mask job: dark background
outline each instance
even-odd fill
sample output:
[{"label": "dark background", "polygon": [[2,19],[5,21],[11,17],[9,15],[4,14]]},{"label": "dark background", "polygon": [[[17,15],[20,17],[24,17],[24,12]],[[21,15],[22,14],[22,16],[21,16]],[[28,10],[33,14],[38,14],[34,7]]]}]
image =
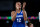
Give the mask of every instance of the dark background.
[{"label": "dark background", "polygon": [[[11,16],[11,11],[15,10],[15,2],[20,1],[22,3],[24,1],[26,1],[27,4],[25,9],[27,13],[27,16],[38,16],[38,14],[40,11],[40,0],[0,0],[0,16]],[[0,27],[12,27],[12,23],[13,23],[11,20],[7,19],[8,20],[1,19],[0,22]],[[34,25],[34,27],[39,27],[39,20],[37,19],[30,19],[31,23],[35,24]],[[7,20],[9,23],[6,23]]]},{"label": "dark background", "polygon": [[12,10],[15,10],[15,5],[14,5],[16,1],[20,1],[22,3],[24,1],[26,1],[27,4],[25,9],[27,12],[27,16],[38,16],[38,14],[40,11],[40,0],[0,0],[0,16],[10,16],[12,14],[10,14]]}]

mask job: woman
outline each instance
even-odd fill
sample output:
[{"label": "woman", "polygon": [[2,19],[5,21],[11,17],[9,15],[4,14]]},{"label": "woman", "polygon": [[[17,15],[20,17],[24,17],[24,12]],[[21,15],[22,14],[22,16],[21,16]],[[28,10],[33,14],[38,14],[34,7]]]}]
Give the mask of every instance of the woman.
[{"label": "woman", "polygon": [[24,3],[21,11],[21,3],[20,2],[16,2],[15,7],[16,7],[16,11],[12,11],[11,14],[12,19],[13,23],[12,27],[25,27],[25,22],[27,19],[27,15],[25,10],[26,2],[24,6]]}]

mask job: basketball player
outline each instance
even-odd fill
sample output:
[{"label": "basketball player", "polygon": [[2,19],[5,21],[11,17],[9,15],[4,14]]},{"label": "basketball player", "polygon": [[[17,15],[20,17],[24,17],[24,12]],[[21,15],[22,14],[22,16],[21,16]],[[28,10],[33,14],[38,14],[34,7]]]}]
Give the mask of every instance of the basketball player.
[{"label": "basketball player", "polygon": [[[33,27],[33,24],[32,23],[30,23],[30,20],[27,18],[28,20],[25,21],[25,27]],[[26,2],[23,2],[23,8],[22,9],[25,10],[25,5],[26,5]],[[27,24],[29,24],[27,25]],[[27,13],[26,13],[27,14]],[[29,25],[29,26],[28,26]]]},{"label": "basketball player", "polygon": [[25,22],[27,19],[27,14],[25,10],[26,3],[24,6],[24,3],[21,11],[21,3],[20,2],[16,2],[15,7],[16,7],[16,11],[12,11],[11,14],[12,19],[13,23],[12,27],[25,27]]}]

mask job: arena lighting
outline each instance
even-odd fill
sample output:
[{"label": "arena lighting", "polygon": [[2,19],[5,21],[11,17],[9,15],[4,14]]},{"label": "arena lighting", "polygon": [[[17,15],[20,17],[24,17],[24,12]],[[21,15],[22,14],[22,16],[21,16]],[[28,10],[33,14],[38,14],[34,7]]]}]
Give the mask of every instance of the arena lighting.
[{"label": "arena lighting", "polygon": [[[0,19],[5,19],[3,20],[7,19],[10,19],[11,21],[11,16],[0,16]],[[37,16],[30,16],[26,18],[30,19],[39,19],[39,17]]]},{"label": "arena lighting", "polygon": [[7,19],[11,19],[11,16],[7,16]]},{"label": "arena lighting", "polygon": [[1,15],[0,18],[1,20]]},{"label": "arena lighting", "polygon": [[9,21],[6,21],[6,23],[9,23]]},{"label": "arena lighting", "polygon": [[39,13],[39,23],[40,21],[40,11]]}]

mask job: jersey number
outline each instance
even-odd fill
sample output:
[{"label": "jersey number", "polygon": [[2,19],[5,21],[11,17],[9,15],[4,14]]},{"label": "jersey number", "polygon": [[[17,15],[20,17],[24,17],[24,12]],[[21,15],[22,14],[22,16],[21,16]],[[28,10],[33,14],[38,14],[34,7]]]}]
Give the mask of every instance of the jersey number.
[{"label": "jersey number", "polygon": [[18,21],[16,22],[21,22],[21,18],[20,18],[16,20]]}]

